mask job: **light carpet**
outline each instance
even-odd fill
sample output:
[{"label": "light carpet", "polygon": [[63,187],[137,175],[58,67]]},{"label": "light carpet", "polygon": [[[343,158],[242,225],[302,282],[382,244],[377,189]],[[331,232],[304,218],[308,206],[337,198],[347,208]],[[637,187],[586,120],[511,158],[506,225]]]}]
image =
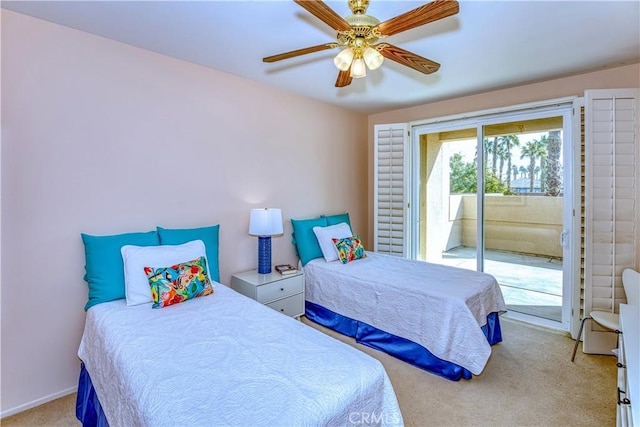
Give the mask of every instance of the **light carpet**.
[{"label": "light carpet", "polygon": [[[574,341],[566,334],[501,317],[504,343],[494,345],[492,355],[483,373],[468,381],[452,382],[416,368],[385,354],[356,343],[351,339],[317,325],[303,318],[304,322],[379,359],[384,365],[393,384],[407,426],[614,426],[616,407],[616,357],[577,354],[575,363],[569,362]],[[77,426],[81,424],[75,419],[75,393],[2,420],[1,426]]]}]

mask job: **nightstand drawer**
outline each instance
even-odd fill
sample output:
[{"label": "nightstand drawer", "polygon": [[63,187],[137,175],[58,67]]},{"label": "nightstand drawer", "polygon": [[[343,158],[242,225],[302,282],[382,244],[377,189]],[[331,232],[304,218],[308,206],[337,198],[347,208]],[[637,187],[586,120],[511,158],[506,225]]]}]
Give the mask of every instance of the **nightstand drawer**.
[{"label": "nightstand drawer", "polygon": [[304,314],[304,300],[303,295],[304,294],[301,293],[282,299],[266,304],[265,305],[275,310],[283,313],[291,317],[296,317]]},{"label": "nightstand drawer", "polygon": [[300,316],[304,314],[304,303],[305,299],[304,294],[304,275],[301,271],[288,275],[282,275],[278,273],[259,274],[256,270],[251,270],[232,275],[231,282],[231,288],[238,292],[289,316],[294,317]]},{"label": "nightstand drawer", "polygon": [[284,277],[280,280],[260,286],[258,287],[256,300],[262,303],[266,303],[302,292],[303,290],[303,275],[297,275],[292,277]]}]

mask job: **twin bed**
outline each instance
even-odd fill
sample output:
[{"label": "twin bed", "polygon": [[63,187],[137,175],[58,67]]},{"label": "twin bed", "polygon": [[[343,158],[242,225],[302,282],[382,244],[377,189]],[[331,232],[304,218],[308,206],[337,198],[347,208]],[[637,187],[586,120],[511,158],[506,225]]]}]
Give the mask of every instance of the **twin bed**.
[{"label": "twin bed", "polygon": [[507,311],[499,285],[493,276],[479,272],[441,265],[405,259],[366,251],[360,256],[342,260],[334,258],[330,246],[323,241],[326,235],[337,234],[338,238],[330,239],[338,245],[352,234],[348,213],[301,220],[293,220],[294,240],[305,273],[306,303],[306,318],[356,339],[360,343],[386,352],[417,367],[451,380],[468,379],[481,373],[489,360],[492,345],[502,341],[499,314]]},{"label": "twin bed", "polygon": [[[215,292],[154,310],[151,301],[132,304],[125,288],[114,291],[113,283],[124,279],[119,274],[102,283],[92,271],[105,263],[92,263],[92,254],[101,253],[114,269],[122,244],[140,245],[139,251],[162,249],[162,238],[120,235],[104,237],[88,236],[85,240],[90,301],[78,354],[82,362],[79,382],[76,415],[85,426],[167,426],[352,425],[403,425],[403,420],[393,388],[383,367],[379,361],[292,318],[283,315],[246,297],[215,281],[211,281]],[[199,236],[206,244],[208,253],[217,242],[217,229],[214,237],[186,232],[184,241]],[[208,270],[213,278],[217,276],[217,256],[213,255]],[[111,286],[109,300],[97,299],[104,286]],[[158,267],[156,259],[142,263]]]}]

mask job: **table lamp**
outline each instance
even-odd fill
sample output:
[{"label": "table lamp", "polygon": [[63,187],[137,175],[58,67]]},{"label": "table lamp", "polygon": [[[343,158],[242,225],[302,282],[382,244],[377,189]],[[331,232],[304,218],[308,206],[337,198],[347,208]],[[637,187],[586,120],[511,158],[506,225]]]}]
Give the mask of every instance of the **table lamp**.
[{"label": "table lamp", "polygon": [[271,235],[283,234],[283,223],[281,209],[267,208],[251,209],[249,228],[249,235],[258,236],[258,274],[267,274],[271,272]]}]

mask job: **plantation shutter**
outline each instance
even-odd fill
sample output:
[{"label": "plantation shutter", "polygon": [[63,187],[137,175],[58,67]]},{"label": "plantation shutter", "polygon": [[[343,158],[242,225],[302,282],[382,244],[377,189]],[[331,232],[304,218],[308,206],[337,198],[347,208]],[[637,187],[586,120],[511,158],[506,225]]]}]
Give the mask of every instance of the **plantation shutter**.
[{"label": "plantation shutter", "polygon": [[[639,170],[638,115],[638,89],[620,89],[616,90],[597,90],[585,92],[585,228],[586,245],[585,258],[585,313],[596,310],[618,313],[619,303],[626,301],[620,275],[625,268],[637,268],[639,205]],[[610,354],[615,345],[616,337],[590,321],[591,327],[585,331],[583,349],[587,353]]]},{"label": "plantation shutter", "polygon": [[[585,108],[583,104],[578,106],[579,110],[579,120],[580,124],[579,129],[579,156],[580,160],[579,164],[580,176],[580,192],[579,196],[580,200],[579,207],[580,214],[579,229],[579,253],[580,257],[579,264],[579,276],[578,274],[580,288],[578,318],[574,324],[575,330],[585,314],[585,279],[586,275],[585,271],[586,265],[586,172],[585,174],[586,162],[585,131]],[[573,332],[573,336],[577,335],[577,330]]]},{"label": "plantation shutter", "polygon": [[408,244],[406,231],[407,191],[405,172],[409,170],[408,163],[408,128],[406,124],[391,124],[389,125],[375,125],[374,130],[374,246],[374,251],[392,255],[406,257]]}]

